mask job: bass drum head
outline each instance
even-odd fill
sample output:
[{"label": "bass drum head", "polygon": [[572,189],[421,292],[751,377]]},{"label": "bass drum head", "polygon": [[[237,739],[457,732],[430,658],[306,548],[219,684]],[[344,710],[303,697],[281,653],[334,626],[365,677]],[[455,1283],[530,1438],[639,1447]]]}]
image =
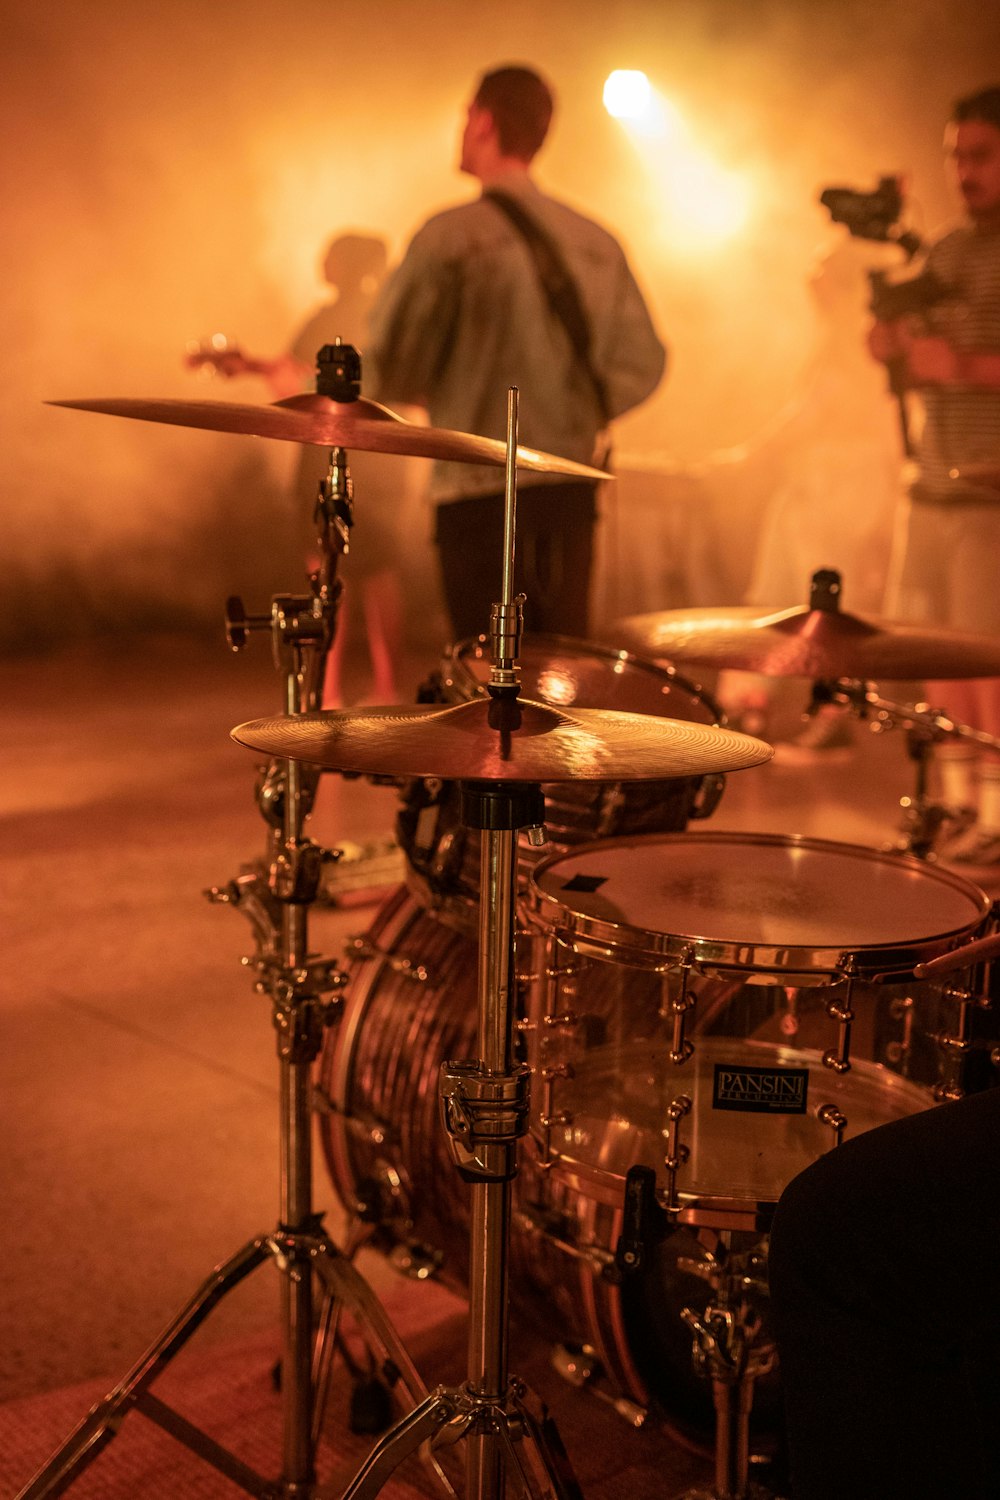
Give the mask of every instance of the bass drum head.
[{"label": "bass drum head", "polygon": [[[468,935],[437,920],[404,886],[389,896],[351,958],[339,1018],[327,1034],[315,1082],[321,1145],[334,1187],[345,1207],[374,1226],[374,1244],[417,1274],[434,1274],[454,1290],[467,1292],[470,1231],[467,1189],[454,1166],[439,1113],[438,1078],[441,1061],[476,1054],[476,945]],[[514,1182],[510,1299],[514,1315],[559,1343],[593,1348],[615,1393],[653,1409],[693,1444],[710,1452],[714,1422],[710,1383],[694,1373],[691,1335],[680,1317],[683,1307],[702,1313],[713,1295],[707,1273],[718,1237],[711,1231],[677,1227],[656,1247],[648,1270],[618,1284],[607,1274],[622,1228],[621,1194],[597,1192],[539,1169],[536,1145],[530,1137],[523,1143],[520,1172]],[[754,1446],[770,1447],[779,1418],[776,1376],[757,1381],[753,1420]],[[519,942],[519,967],[532,945]]]}]

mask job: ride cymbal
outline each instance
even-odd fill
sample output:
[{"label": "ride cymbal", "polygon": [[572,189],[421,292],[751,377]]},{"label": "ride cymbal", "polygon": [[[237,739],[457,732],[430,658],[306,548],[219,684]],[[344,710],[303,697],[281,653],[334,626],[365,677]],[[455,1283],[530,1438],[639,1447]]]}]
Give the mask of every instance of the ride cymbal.
[{"label": "ride cymbal", "polygon": [[[446,429],[437,429],[411,423],[379,403],[363,398],[343,403],[318,394],[302,394],[268,405],[202,400],[119,398],[51,401],[50,405],[173,425],[270,438],[306,444],[504,467],[507,446],[501,441]],[[612,477],[599,469],[520,445],[517,449],[517,467],[527,471],[603,480]]]},{"label": "ride cymbal", "polygon": [[801,676],[820,681],[842,678],[915,680],[1000,676],[1000,641],[961,632],[849,614],[836,609],[799,607],[767,613],[748,605],[743,607],[682,609],[627,617],[614,625],[615,636],[655,659],[756,672],[767,676]]},{"label": "ride cymbal", "polygon": [[[342,772],[405,777],[429,776],[452,780],[533,782],[656,780],[743,769],[766,762],[774,752],[768,744],[745,735],[708,726],[638,714],[594,709],[558,710],[526,699],[504,704],[480,699],[454,706],[421,705],[366,708],[260,719],[236,726],[231,736],[240,743],[278,758],[300,760]],[[512,725],[505,731],[493,726],[498,716]]]}]

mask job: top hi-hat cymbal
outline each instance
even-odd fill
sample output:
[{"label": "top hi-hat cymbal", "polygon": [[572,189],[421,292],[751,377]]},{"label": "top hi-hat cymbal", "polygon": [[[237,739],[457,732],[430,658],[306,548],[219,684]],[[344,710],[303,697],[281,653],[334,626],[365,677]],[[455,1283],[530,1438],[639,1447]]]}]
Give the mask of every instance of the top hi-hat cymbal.
[{"label": "top hi-hat cymbal", "polygon": [[[481,698],[449,708],[429,705],[369,708],[260,719],[239,725],[231,733],[238,742],[278,758],[298,760],[344,772],[405,777],[432,776],[450,780],[549,783],[576,780],[655,780],[748,768],[769,760],[772,747],[752,737],[713,727],[638,714],[594,709],[559,710],[528,700],[499,704]],[[509,731],[493,727],[516,709]]]},{"label": "top hi-hat cymbal", "polygon": [[895,680],[991,677],[1000,675],[1000,641],[971,634],[801,607],[770,613],[749,606],[720,609],[706,608],[676,610],[630,617],[616,623],[615,635],[651,657],[785,677],[800,676],[816,680],[853,679]]},{"label": "top hi-hat cymbal", "polygon": [[[306,444],[482,464],[504,467],[507,446],[501,441],[446,429],[429,428],[407,421],[383,405],[364,398],[342,403],[320,394],[302,394],[268,405],[199,400],[119,398],[55,401],[47,404],[181,426],[265,437]],[[600,480],[611,478],[604,471],[520,445],[517,449],[517,466],[525,471],[567,475]]]}]

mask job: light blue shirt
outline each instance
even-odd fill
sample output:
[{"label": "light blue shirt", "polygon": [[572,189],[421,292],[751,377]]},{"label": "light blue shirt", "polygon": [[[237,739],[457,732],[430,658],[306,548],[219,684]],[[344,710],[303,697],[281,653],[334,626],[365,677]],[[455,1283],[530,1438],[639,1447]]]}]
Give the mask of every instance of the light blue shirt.
[{"label": "light blue shirt", "polygon": [[[579,462],[590,463],[602,421],[597,396],[541,286],[534,260],[523,238],[499,207],[482,198],[435,215],[416,233],[402,261],[385,286],[371,315],[366,361],[366,389],[385,402],[423,405],[433,425],[500,439],[506,436],[507,389],[519,387],[519,441]],[[489,185],[516,199],[554,239],[576,283],[590,325],[592,364],[602,379],[610,417],[616,417],[643,401],[656,388],[665,367],[665,352],[620,245],[606,230],[571,208],[543,194],[526,174],[514,173]],[[430,492],[438,502],[503,489],[497,469],[439,461],[434,467]],[[525,475],[519,483],[542,482],[542,476]]]}]

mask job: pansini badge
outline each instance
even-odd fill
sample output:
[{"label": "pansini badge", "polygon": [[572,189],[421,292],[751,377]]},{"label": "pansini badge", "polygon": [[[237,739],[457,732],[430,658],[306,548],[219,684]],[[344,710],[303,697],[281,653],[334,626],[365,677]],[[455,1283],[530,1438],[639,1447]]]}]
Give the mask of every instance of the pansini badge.
[{"label": "pansini badge", "polygon": [[717,1109],[747,1112],[782,1113],[804,1113],[807,1107],[808,1070],[804,1068],[787,1068],[744,1065],[716,1064],[714,1071],[713,1106]]}]

